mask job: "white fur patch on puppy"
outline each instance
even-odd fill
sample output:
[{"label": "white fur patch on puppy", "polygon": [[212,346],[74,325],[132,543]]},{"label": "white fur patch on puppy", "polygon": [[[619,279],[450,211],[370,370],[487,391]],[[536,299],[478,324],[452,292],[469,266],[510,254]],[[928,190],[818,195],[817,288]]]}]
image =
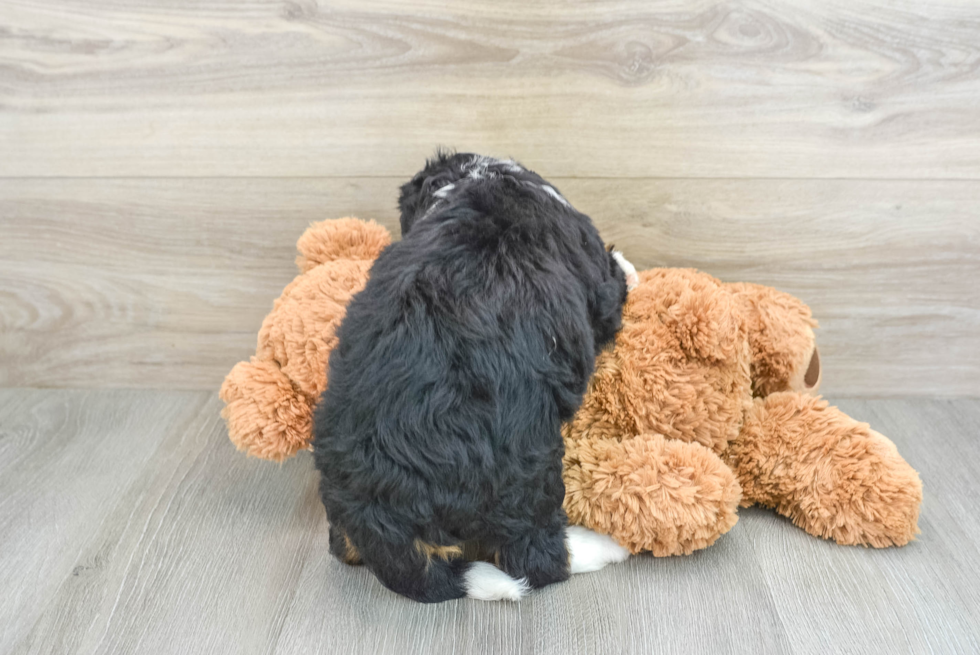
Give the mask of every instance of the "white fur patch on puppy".
[{"label": "white fur patch on puppy", "polygon": [[518,580],[513,578],[503,571],[488,562],[472,562],[464,574],[464,585],[467,591],[467,597],[479,600],[492,601],[499,600],[518,601],[529,591],[530,587],[524,579]]},{"label": "white fur patch on puppy", "polygon": [[443,186],[433,193],[433,196],[439,198],[446,198],[451,191],[455,188],[455,184],[450,183]]},{"label": "white fur patch on puppy", "polygon": [[478,155],[475,155],[468,164],[468,177],[472,179],[480,179],[486,176],[489,165],[493,161],[492,158]]},{"label": "white fur patch on puppy", "polygon": [[627,287],[628,291],[634,289],[639,283],[639,279],[638,274],[635,268],[625,257],[622,252],[618,251],[613,251],[612,255],[626,275]]},{"label": "white fur patch on puppy", "polygon": [[557,192],[554,188],[549,185],[541,185],[541,187],[546,193],[554,198],[564,205],[569,207],[569,204],[567,200]]},{"label": "white fur patch on puppy", "polygon": [[630,551],[620,545],[609,536],[600,534],[580,526],[567,526],[566,531],[566,543],[570,558],[570,573],[575,574],[596,571],[611,563],[621,562],[627,559]]},{"label": "white fur patch on puppy", "polygon": [[507,159],[499,160],[498,158],[497,163],[500,165],[504,166],[507,171],[513,173],[518,173],[523,171],[523,168],[519,165],[512,159]]}]

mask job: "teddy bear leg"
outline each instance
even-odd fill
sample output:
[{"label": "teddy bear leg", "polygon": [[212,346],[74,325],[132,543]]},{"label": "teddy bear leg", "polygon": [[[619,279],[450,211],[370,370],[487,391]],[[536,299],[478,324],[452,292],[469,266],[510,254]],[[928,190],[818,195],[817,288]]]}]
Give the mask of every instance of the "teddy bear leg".
[{"label": "teddy bear leg", "polygon": [[222,416],[227,422],[229,437],[239,450],[264,459],[281,461],[308,447],[311,436],[313,400],[296,389],[275,363],[252,358],[252,362],[239,362],[226,377],[219,394],[226,405],[222,411]]},{"label": "teddy bear leg", "polygon": [[736,472],[743,489],[743,506],[754,503],[773,508],[812,535],[835,540],[838,544],[882,547],[907,544],[918,533],[917,522],[922,495],[921,482],[917,473],[900,455],[891,441],[818,398],[794,392],[780,392],[754,401],[738,438],[731,444],[725,458]]},{"label": "teddy bear leg", "polygon": [[649,551],[656,556],[687,554],[710,545],[735,525],[741,492],[734,474],[718,456],[700,444],[669,440],[660,435],[642,435],[620,441],[587,438],[566,443],[564,478],[566,489],[564,506],[571,522],[610,536],[633,553]]}]

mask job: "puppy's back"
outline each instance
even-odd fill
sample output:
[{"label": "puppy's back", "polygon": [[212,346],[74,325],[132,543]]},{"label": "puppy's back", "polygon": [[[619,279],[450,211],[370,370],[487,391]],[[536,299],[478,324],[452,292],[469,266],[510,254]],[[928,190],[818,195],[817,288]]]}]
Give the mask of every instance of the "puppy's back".
[{"label": "puppy's back", "polygon": [[[504,485],[518,490],[538,466],[509,466],[514,458],[524,464],[560,460],[562,445],[556,427],[577,409],[594,361],[586,292],[562,250],[573,250],[568,222],[529,210],[528,192],[518,185],[500,190],[506,180],[474,187],[468,198],[428,218],[378,257],[366,288],[353,300],[338,334],[339,344],[331,356],[328,388],[318,408],[316,449],[328,477],[356,470],[359,484],[337,493],[379,490],[387,506],[412,506],[399,520],[419,521],[453,532],[479,533],[480,518],[496,511]],[[546,498],[563,495],[559,468]]]},{"label": "puppy's back", "polygon": [[[523,533],[541,529],[555,535],[564,530],[561,423],[576,411],[592,370],[598,340],[595,320],[602,284],[614,289],[605,294],[614,299],[623,281],[611,281],[610,260],[590,220],[570,207],[558,191],[518,166],[516,174],[450,176],[411,203],[412,218],[402,240],[386,248],[373,266],[367,286],[351,301],[329,361],[328,386],[316,410],[314,448],[321,479],[321,495],[331,523],[331,543],[342,556],[346,543],[365,549],[364,560],[386,585],[411,597],[439,600],[463,595],[466,569],[450,556],[437,566],[431,563],[432,552],[446,554],[463,541],[477,541],[494,549],[495,544],[518,543]],[[515,593],[512,579],[501,593]]]}]

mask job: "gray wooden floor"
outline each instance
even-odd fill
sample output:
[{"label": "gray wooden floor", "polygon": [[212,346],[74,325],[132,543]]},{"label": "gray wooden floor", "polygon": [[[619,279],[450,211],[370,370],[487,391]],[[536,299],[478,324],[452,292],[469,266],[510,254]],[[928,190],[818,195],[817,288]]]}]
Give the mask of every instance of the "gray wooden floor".
[{"label": "gray wooden floor", "polygon": [[880,551],[841,547],[813,539],[767,511],[743,510],[740,523],[714,547],[687,558],[655,559],[644,556],[539,592],[517,605],[460,601],[431,606],[415,604],[384,590],[366,570],[343,566],[328,556],[325,518],[317,499],[310,457],[302,456],[281,466],[244,458],[227,441],[216,396],[205,391],[2,390],[0,399],[0,653],[396,653],[604,653],[751,652],[755,653],[904,652],[967,653],[980,651],[979,513],[975,491],[980,472],[980,400],[850,400],[840,406],[890,436],[923,477],[925,490],[920,539],[906,548]]}]

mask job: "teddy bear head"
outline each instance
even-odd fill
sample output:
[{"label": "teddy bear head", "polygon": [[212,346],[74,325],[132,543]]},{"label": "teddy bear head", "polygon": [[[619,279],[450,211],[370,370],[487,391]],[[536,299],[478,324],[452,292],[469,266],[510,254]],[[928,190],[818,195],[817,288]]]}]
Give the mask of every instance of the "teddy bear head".
[{"label": "teddy bear head", "polygon": [[599,438],[620,439],[646,433],[662,434],[667,438],[699,443],[720,454],[738,434],[752,397],[790,389],[815,393],[821,375],[813,330],[816,325],[806,305],[790,295],[760,285],[727,284],[694,269],[662,269],[642,271],[638,286],[630,292],[623,313],[623,326],[613,346],[601,352],[582,407],[565,429],[565,439]]},{"label": "teddy bear head", "polygon": [[[797,299],[767,287],[745,284],[726,285],[707,274],[691,269],[653,269],[640,273],[640,284],[631,291],[624,307],[623,327],[614,344],[598,355],[596,370],[580,410],[564,430],[567,440],[586,436],[619,440],[644,432],[701,444],[720,454],[737,434],[751,397],[789,389],[817,391],[820,370],[809,309]],[[263,458],[281,461],[310,444],[312,408],[327,385],[327,363],[349,300],[365,285],[373,261],[390,242],[389,232],[373,222],[342,218],[312,225],[297,242],[299,274],[285,289],[260,328],[255,356],[233,367],[220,390],[231,439],[239,449]]]}]

